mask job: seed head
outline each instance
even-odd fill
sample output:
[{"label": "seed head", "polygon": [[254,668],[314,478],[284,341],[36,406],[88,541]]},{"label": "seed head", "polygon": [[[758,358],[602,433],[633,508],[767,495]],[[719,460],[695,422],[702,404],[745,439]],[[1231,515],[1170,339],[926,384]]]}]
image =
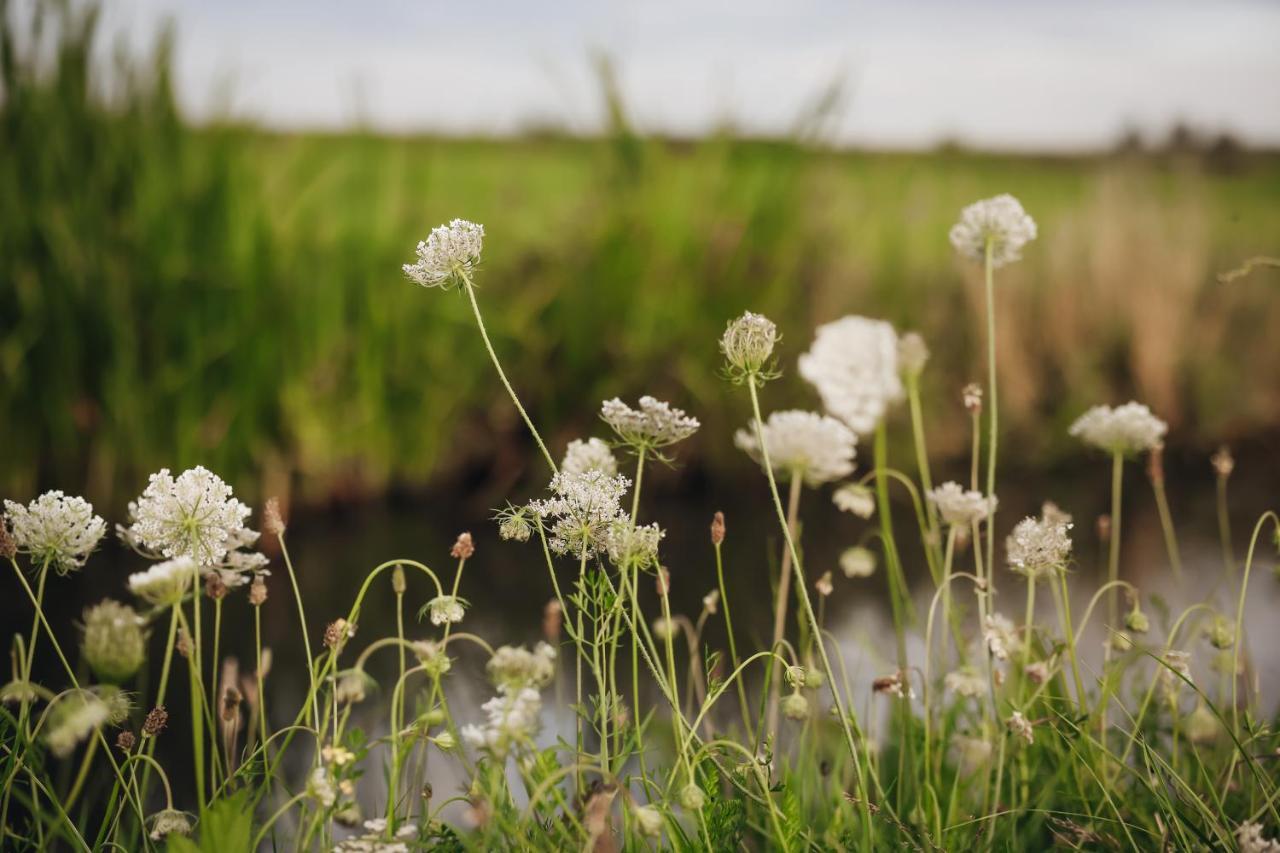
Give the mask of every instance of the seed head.
[{"label": "seed head", "polygon": [[720,598],[719,590],[713,589],[705,595],[702,600],[704,611],[709,615],[715,615],[718,611],[718,606]]},{"label": "seed head", "polygon": [[255,606],[259,606],[266,602],[268,595],[267,587],[264,578],[260,575],[256,575],[250,587],[248,598],[251,605]]},{"label": "seed head", "polygon": [[137,742],[137,738],[132,731],[125,729],[118,734],[116,740],[116,746],[122,752],[127,754],[132,751]]},{"label": "seed head", "polygon": [[168,714],[164,705],[157,705],[149,711],[143,723],[142,730],[144,737],[154,737],[159,735],[165,729],[168,719]]},{"label": "seed head", "polygon": [[190,634],[185,627],[180,627],[177,639],[175,643],[175,648],[180,655],[184,658],[189,658],[192,650],[192,639]]},{"label": "seed head", "polygon": [[455,559],[465,560],[474,555],[475,549],[472,537],[469,532],[464,532],[459,534],[454,544],[451,549],[450,554]]},{"label": "seed head", "polygon": [[655,586],[658,595],[664,597],[668,595],[671,587],[669,570],[665,567],[659,566],[656,571],[655,580]]},{"label": "seed head", "polygon": [[437,626],[460,623],[464,617],[466,602],[457,596],[447,595],[440,595],[430,600],[427,606],[432,624]]},{"label": "seed head", "polygon": [[205,596],[215,601],[222,600],[228,593],[228,588],[220,573],[216,571],[210,571],[205,574],[204,580],[205,584]]},{"label": "seed head", "polygon": [[687,810],[692,811],[698,811],[702,809],[705,804],[705,794],[701,788],[696,784],[690,783],[683,787],[679,793],[678,798],[680,805]]},{"label": "seed head", "polygon": [[950,230],[950,241],[958,253],[975,261],[984,261],[989,256],[993,269],[1020,260],[1022,247],[1038,235],[1035,221],[1026,213],[1017,199],[1006,193],[970,204],[962,210],[959,221]]},{"label": "seed head", "polygon": [[1014,711],[1010,717],[1006,720],[1007,727],[1012,734],[1024,740],[1026,744],[1030,745],[1034,743],[1034,739],[1033,724],[1025,718],[1023,714],[1019,711]]},{"label": "seed head", "polygon": [[710,529],[711,542],[715,545],[721,545],[724,541],[726,532],[725,521],[723,512],[718,511],[714,514]]},{"label": "seed head", "polygon": [[982,402],[983,394],[982,387],[976,383],[969,383],[962,389],[962,399],[964,407],[974,416],[980,414],[982,410]]},{"label": "seed head", "polygon": [[484,226],[462,219],[454,219],[449,223],[433,229],[427,239],[418,243],[416,250],[417,260],[412,264],[407,264],[402,267],[406,276],[419,285],[426,287],[438,286],[445,289],[470,278],[475,266],[479,262],[483,244]]},{"label": "seed head", "polygon": [[326,626],[323,639],[324,645],[331,649],[337,649],[356,633],[356,627],[344,618],[338,618]]},{"label": "seed head", "polygon": [[1222,445],[1211,458],[1212,465],[1218,476],[1224,479],[1231,475],[1235,466],[1235,461],[1228,446]]},{"label": "seed head", "polygon": [[270,536],[282,536],[286,529],[279,501],[276,497],[270,497],[264,507],[262,521],[263,532]]},{"label": "seed head", "polygon": [[0,518],[0,559],[13,559],[16,555],[17,551],[17,547],[9,532],[7,521],[3,518]]},{"label": "seed head", "polygon": [[740,317],[729,322],[720,342],[720,348],[726,360],[726,373],[733,381],[741,382],[750,377],[762,376],[768,379],[774,372],[770,366],[773,351],[779,336],[775,324],[764,316],[747,311]]}]

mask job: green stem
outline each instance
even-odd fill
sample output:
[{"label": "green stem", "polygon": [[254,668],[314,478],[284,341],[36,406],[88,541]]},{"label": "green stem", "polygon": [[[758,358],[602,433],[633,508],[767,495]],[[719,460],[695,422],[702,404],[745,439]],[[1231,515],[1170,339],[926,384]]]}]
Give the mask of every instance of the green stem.
[{"label": "green stem", "polygon": [[[714,545],[718,586],[720,593],[721,603],[724,609],[724,616],[732,664],[735,670],[739,667],[739,661],[734,632],[731,619],[730,608],[723,572],[722,545],[717,541]],[[744,685],[742,679],[736,679],[736,686],[739,699],[745,733],[747,737],[751,739],[751,730],[749,708]]]},{"label": "green stem", "polygon": [[[776,593],[771,649],[776,649],[784,639],[786,627],[786,618],[789,607],[792,567],[790,547],[784,549],[780,567],[779,581]],[[771,741],[776,738],[782,678],[781,667],[770,667],[769,703],[766,718],[766,734]],[[787,505],[786,524],[791,537],[796,536],[798,525],[798,512],[803,480],[796,472],[792,471]]]},{"label": "green stem", "polygon": [[[315,661],[310,644],[309,631],[302,598],[293,565],[281,530],[277,537],[286,566],[298,612],[309,679],[310,701],[313,723],[318,737],[320,732],[320,725],[318,705],[316,700],[317,688]],[[315,760],[318,766],[320,759],[317,749]]]},{"label": "green stem", "polygon": [[1229,578],[1235,578],[1236,568],[1233,551],[1227,497],[1228,475],[1218,474],[1216,480],[1216,503],[1218,524],[1224,564]]},{"label": "green stem", "polygon": [[1162,476],[1152,481],[1159,516],[1164,540],[1172,568],[1176,579],[1181,580],[1182,574],[1182,567],[1176,533],[1168,503],[1165,484]]},{"label": "green stem", "polygon": [[[993,272],[993,241],[989,237],[985,244],[984,261],[987,324],[988,364],[990,403],[988,417],[989,433],[987,467],[987,497],[995,497],[998,436],[998,404],[996,323]],[[991,593],[995,593],[994,576],[994,521],[996,509],[993,501],[987,521],[987,549],[988,571],[986,577]]]}]

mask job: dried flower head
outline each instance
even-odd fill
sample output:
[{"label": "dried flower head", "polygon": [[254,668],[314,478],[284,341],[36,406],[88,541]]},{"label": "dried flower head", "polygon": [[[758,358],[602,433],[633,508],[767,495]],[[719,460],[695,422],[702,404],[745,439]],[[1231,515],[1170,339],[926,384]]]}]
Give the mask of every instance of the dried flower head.
[{"label": "dried flower head", "polygon": [[840,479],[853,472],[856,437],[844,424],[832,417],[804,411],[789,410],[771,413],[758,436],[754,427],[738,430],[735,435],[735,444],[762,465],[765,454],[761,452],[760,441],[762,436],[769,462],[776,473],[787,478],[800,477],[808,486],[817,486]]},{"label": "dried flower head", "polygon": [[927,492],[927,499],[936,506],[944,521],[952,526],[967,527],[985,519],[995,510],[997,503],[995,496],[989,497],[978,491],[964,489],[960,484],[952,481],[943,484]]},{"label": "dried flower head", "polygon": [[188,557],[183,556],[155,564],[146,570],[129,576],[127,582],[130,591],[145,602],[155,606],[171,606],[181,601],[186,594],[198,572],[198,565]]},{"label": "dried flower head", "polygon": [[543,633],[547,641],[551,643],[559,643],[563,626],[563,607],[557,599],[552,599],[543,607]]},{"label": "dried flower head", "polygon": [[0,516],[0,559],[13,559],[17,553],[17,546],[10,534],[8,524],[4,518]]},{"label": "dried flower head", "polygon": [[406,276],[419,285],[426,287],[438,286],[445,290],[462,280],[469,282],[475,266],[479,262],[483,246],[484,226],[462,219],[455,219],[445,225],[434,228],[425,241],[420,241],[416,248],[416,262],[402,266]]},{"label": "dried flower head", "polygon": [[154,841],[159,841],[171,835],[187,836],[191,834],[193,827],[193,822],[187,813],[170,808],[163,810],[150,817],[151,827],[149,838]]},{"label": "dried flower head", "polygon": [[464,617],[466,601],[456,596],[450,595],[440,595],[430,600],[425,608],[429,611],[431,623],[437,626],[460,623]]},{"label": "dried flower head", "polygon": [[876,569],[877,561],[875,553],[866,547],[860,546],[853,546],[843,551],[839,559],[839,564],[842,571],[847,578],[868,577],[872,575]]},{"label": "dried flower head", "polygon": [[126,729],[119,732],[116,739],[116,747],[122,752],[127,754],[132,751],[137,742],[137,738],[132,731]]},{"label": "dried flower head", "polygon": [[836,489],[832,496],[833,502],[837,508],[863,519],[870,519],[876,510],[876,502],[874,493],[869,487],[856,483],[848,483]]},{"label": "dried flower head", "polygon": [[464,532],[459,534],[455,542],[450,551],[450,556],[456,559],[465,560],[471,558],[475,552],[475,548],[472,536],[469,532]]},{"label": "dried flower head", "polygon": [[1062,523],[1043,514],[1040,519],[1028,517],[1019,522],[1006,540],[1007,559],[1012,569],[1032,579],[1051,573],[1064,570],[1069,559],[1072,545],[1070,537],[1071,522]]},{"label": "dried flower head", "polygon": [[898,343],[898,359],[904,374],[909,377],[918,377],[923,371],[930,356],[929,350],[922,336],[918,333],[913,331],[902,335]]},{"label": "dried flower head", "polygon": [[115,683],[123,682],[135,674],[144,662],[146,655],[145,620],[131,607],[108,599],[86,609],[83,614],[84,626],[82,653],[85,660],[96,675],[102,680]]},{"label": "dried flower head", "polygon": [[1226,478],[1232,474],[1235,466],[1235,461],[1228,445],[1221,445],[1211,458],[1212,466],[1219,477]]},{"label": "dried flower head", "polygon": [[725,519],[723,512],[718,511],[713,515],[713,520],[710,526],[710,535],[713,545],[720,546],[724,541],[726,532]]},{"label": "dried flower head", "polygon": [[892,403],[902,399],[904,392],[899,374],[897,334],[889,323],[857,316],[849,316],[819,327],[810,350],[799,358],[800,375],[816,388],[827,410],[842,421],[859,437],[872,432]]},{"label": "dried flower head", "polygon": [[1132,454],[1152,449],[1161,443],[1168,429],[1167,424],[1152,414],[1147,406],[1135,402],[1131,402],[1115,408],[1108,406],[1094,406],[1076,420],[1069,429],[1069,434],[1093,446],[1110,453]]},{"label": "dried flower head", "polygon": [[618,467],[617,460],[608,444],[599,438],[592,437],[586,440],[576,439],[568,444],[560,469],[570,473],[584,473],[588,471],[598,470],[610,476],[616,474]]},{"label": "dried flower head", "polygon": [[1023,714],[1019,711],[1014,711],[1010,717],[1006,720],[1006,724],[1009,730],[1013,735],[1022,739],[1026,744],[1030,745],[1034,743],[1034,739],[1033,724],[1025,718]]},{"label": "dried flower head", "polygon": [[741,382],[750,377],[762,376],[767,379],[775,373],[770,365],[774,348],[779,338],[775,324],[764,316],[747,311],[740,317],[729,322],[720,342],[720,348],[727,362],[727,375],[735,381]]},{"label": "dried flower head", "polygon": [[351,637],[356,634],[356,626],[344,618],[338,618],[327,625],[324,633],[323,640],[324,645],[331,649],[339,649]]},{"label": "dried flower head", "polygon": [[270,536],[277,537],[283,535],[286,529],[279,501],[276,497],[272,497],[267,500],[263,510],[262,523],[263,532]]},{"label": "dried flower head", "polygon": [[981,414],[982,409],[983,389],[978,383],[968,383],[962,390],[962,399],[964,407],[973,415]]},{"label": "dried flower head", "polygon": [[145,737],[154,737],[162,733],[167,725],[168,715],[166,708],[162,705],[157,705],[149,711],[144,721],[142,728],[142,732]]},{"label": "dried flower head", "polygon": [[12,549],[30,556],[34,564],[47,564],[62,576],[70,571],[80,569],[106,532],[106,523],[94,514],[92,505],[79,497],[70,497],[59,491],[50,491],[41,495],[25,506],[9,500],[4,501],[5,517],[0,526],[7,526],[6,537]]},{"label": "dried flower head", "polygon": [[260,606],[265,603],[268,597],[268,591],[265,583],[265,579],[260,575],[256,575],[250,587],[248,598],[250,604],[254,606]]},{"label": "dried flower head", "polygon": [[961,211],[960,218],[950,231],[950,241],[957,252],[973,260],[983,261],[989,256],[992,267],[998,268],[1019,260],[1023,246],[1037,236],[1036,224],[1012,195],[1003,194],[968,205]]},{"label": "dried flower head", "polygon": [[230,590],[221,573],[217,571],[211,571],[204,574],[205,595],[210,599],[216,601],[224,599]]},{"label": "dried flower head", "polygon": [[631,482],[622,475],[610,476],[599,470],[576,474],[562,471],[553,476],[550,485],[552,498],[530,502],[529,510],[545,522],[550,522],[549,547],[558,554],[570,554],[576,557],[591,556],[607,548],[607,535],[614,523],[625,519],[620,503]]},{"label": "dried flower head", "polygon": [[175,645],[175,650],[184,658],[189,658],[192,650],[192,638],[185,626],[179,628],[178,635]]},{"label": "dried flower head", "polygon": [[633,409],[617,398],[605,401],[601,408],[601,417],[615,432],[624,443],[636,451],[657,449],[682,441],[695,433],[701,425],[696,418],[687,416],[683,410],[673,407],[650,396],[642,396],[639,401],[639,409]]},{"label": "dried flower head", "polygon": [[831,595],[834,590],[832,575],[831,571],[826,571],[815,581],[814,586],[819,595],[825,598]]},{"label": "dried flower head", "polygon": [[127,532],[128,537],[168,558],[187,556],[203,567],[221,563],[229,551],[241,546],[252,533],[243,525],[250,512],[249,508],[234,498],[232,488],[202,465],[184,472],[175,479],[166,468],[152,475],[147,487],[131,508],[133,523]]}]

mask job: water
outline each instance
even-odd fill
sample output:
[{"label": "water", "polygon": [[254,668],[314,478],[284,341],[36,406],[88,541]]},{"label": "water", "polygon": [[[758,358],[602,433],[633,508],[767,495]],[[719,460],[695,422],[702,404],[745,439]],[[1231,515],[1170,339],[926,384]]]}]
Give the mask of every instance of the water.
[{"label": "water", "polygon": [[[306,610],[313,648],[319,649],[324,624],[347,614],[364,577],[377,563],[399,557],[425,562],[450,585],[456,564],[447,554],[458,532],[472,532],[477,552],[467,565],[459,593],[471,603],[463,628],[492,642],[532,644],[542,638],[543,607],[554,595],[537,540],[524,544],[500,541],[490,508],[503,503],[502,495],[473,488],[306,514],[293,518],[287,536]],[[714,484],[694,471],[655,470],[647,474],[641,517],[668,530],[661,553],[672,574],[672,612],[697,620],[703,596],[717,585],[708,525],[716,509],[726,514],[725,575],[740,650],[765,648],[772,623],[770,583],[783,547],[762,478]],[[1166,624],[1191,603],[1208,599],[1234,616],[1236,600],[1217,536],[1212,473],[1204,464],[1173,475],[1170,490],[1186,576],[1178,583],[1171,573],[1149,484],[1138,465],[1128,466],[1124,509],[1122,577],[1138,586],[1153,624],[1152,643],[1163,641]],[[823,607],[825,624],[837,640],[862,718],[878,713],[868,682],[896,669],[884,570],[867,579],[844,579],[836,562],[843,548],[866,541],[878,525],[838,512],[825,490],[803,495],[801,541],[810,582],[831,569],[836,588]],[[1093,520],[1109,507],[1108,468],[1103,459],[1038,478],[1005,477],[998,530],[1000,535],[1047,497],[1075,516],[1076,564],[1070,577],[1073,617],[1078,625],[1106,560]],[[294,599],[279,554],[273,554],[270,596],[263,608],[263,643],[274,651],[266,693],[273,727],[290,723],[307,684]],[[1246,603],[1250,689],[1259,688],[1262,707],[1272,712],[1280,702],[1280,635],[1273,616],[1280,604],[1275,552],[1268,535],[1259,549]],[[49,616],[65,647],[71,647],[75,620],[84,606],[108,595],[127,600],[123,579],[143,566],[141,559],[110,541],[80,575],[49,580]],[[1250,531],[1265,503],[1274,473],[1262,465],[1241,465],[1232,481],[1235,560],[1242,565]],[[481,653],[468,643],[450,649],[459,659],[448,681],[451,707],[460,723],[476,718],[478,705],[489,697]],[[927,613],[934,588],[924,563],[913,513],[904,493],[897,492],[894,513],[903,560],[921,620]],[[369,642],[395,633],[394,597],[388,572],[369,591],[345,665]],[[351,722],[375,737],[386,732],[386,703],[394,677],[396,653],[391,648],[373,657],[368,670],[383,687],[356,709]],[[222,649],[252,670],[254,653],[251,609],[242,590],[226,600]],[[405,630],[411,640],[439,635],[416,611],[436,592],[421,574],[409,572]],[[32,612],[13,577],[4,582],[0,611],[9,634],[28,631]],[[1087,684],[1100,665],[1106,607],[1100,606],[1080,643]],[[997,609],[1021,623],[1026,582],[1003,570],[998,575]],[[1177,645],[1194,652],[1193,676],[1213,694],[1220,680],[1207,668],[1212,650],[1197,632]],[[572,736],[572,721],[548,691],[543,740]],[[181,769],[188,742],[179,723],[161,742],[160,758]],[[429,778],[437,790],[451,795],[464,780],[447,763],[437,762]],[[64,681],[46,643],[38,660],[37,673],[53,684]],[[1058,633],[1053,600],[1042,586],[1036,619]],[[368,772],[360,794],[367,807],[382,799],[380,772]],[[722,615],[709,619],[703,642],[726,649]],[[184,686],[171,682],[169,707],[175,721],[185,719]],[[555,565],[562,588],[567,590],[577,572],[577,562],[562,559]],[[652,583],[641,583],[641,596],[648,619],[660,613]],[[914,663],[923,660],[923,630],[912,630],[907,648]],[[971,586],[956,584],[957,601],[968,602],[972,632]],[[174,772],[179,793],[190,787],[189,770]],[[956,566],[967,570],[973,556],[958,555]],[[730,695],[721,710],[731,713],[737,705]],[[935,630],[935,649],[943,636],[940,624]]]}]

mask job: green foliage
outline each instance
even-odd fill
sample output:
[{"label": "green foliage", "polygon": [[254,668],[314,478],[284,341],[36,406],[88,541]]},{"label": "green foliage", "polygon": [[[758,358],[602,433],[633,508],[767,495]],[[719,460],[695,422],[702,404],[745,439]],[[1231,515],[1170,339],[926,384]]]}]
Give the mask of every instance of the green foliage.
[{"label": "green foliage", "polygon": [[170,853],[221,853],[234,850],[250,850],[254,823],[254,814],[249,790],[243,789],[213,801],[201,811],[194,838],[175,835],[168,836],[167,846]]}]

